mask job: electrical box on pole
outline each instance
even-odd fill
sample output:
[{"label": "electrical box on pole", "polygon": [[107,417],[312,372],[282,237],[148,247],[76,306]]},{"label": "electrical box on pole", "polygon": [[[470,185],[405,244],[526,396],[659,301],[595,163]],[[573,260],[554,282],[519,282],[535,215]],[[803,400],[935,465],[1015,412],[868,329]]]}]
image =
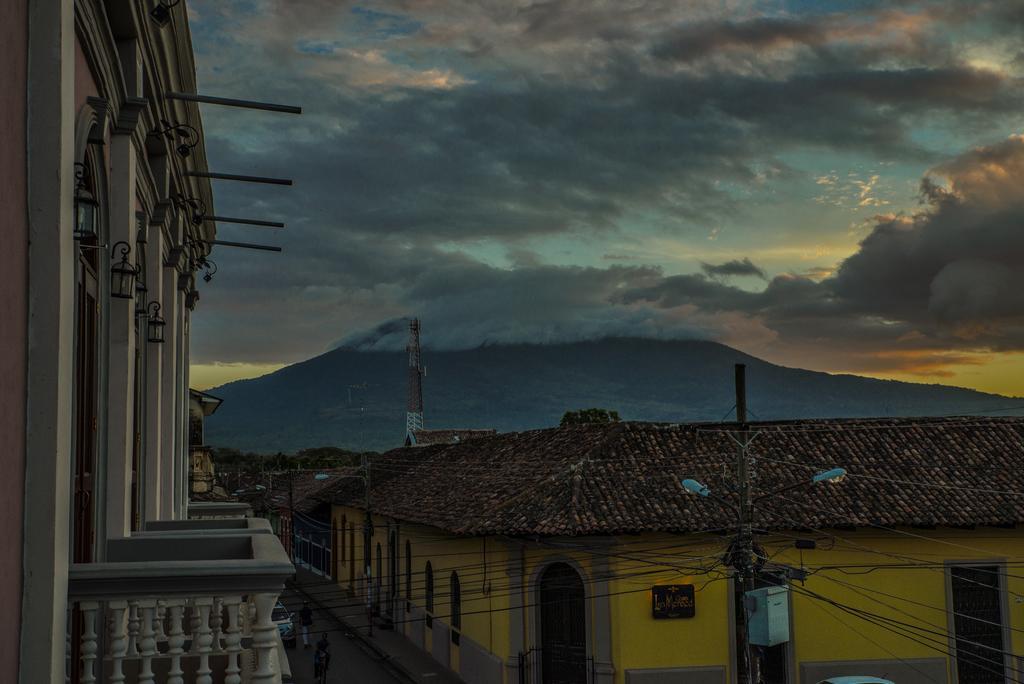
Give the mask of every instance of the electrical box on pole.
[{"label": "electrical box on pole", "polygon": [[790,638],[789,601],[788,586],[772,586],[746,592],[744,600],[748,622],[748,637],[750,645],[773,646],[788,642]]}]

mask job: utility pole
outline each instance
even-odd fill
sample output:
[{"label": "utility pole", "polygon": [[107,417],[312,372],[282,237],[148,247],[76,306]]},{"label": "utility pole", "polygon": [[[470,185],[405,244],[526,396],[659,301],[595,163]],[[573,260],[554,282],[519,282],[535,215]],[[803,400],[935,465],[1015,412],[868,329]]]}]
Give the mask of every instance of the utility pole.
[{"label": "utility pole", "polygon": [[749,613],[746,601],[748,593],[756,588],[755,581],[754,543],[753,532],[753,514],[748,457],[747,452],[750,441],[750,435],[747,423],[745,371],[745,364],[735,364],[736,417],[738,425],[737,438],[737,478],[739,493],[737,553],[734,559],[734,566],[738,573],[743,589],[742,603],[743,623],[741,633],[743,655],[746,667],[746,680],[748,684],[755,684],[759,680],[756,656],[753,652],[749,639]]},{"label": "utility pole", "polygon": [[754,540],[753,511],[754,503],[793,489],[828,483],[840,483],[847,474],[845,468],[835,467],[769,492],[759,494],[756,498],[752,495],[750,465],[748,457],[749,447],[758,431],[751,432],[747,422],[745,375],[745,365],[736,363],[735,375],[737,429],[726,431],[738,446],[736,467],[738,506],[728,498],[714,494],[708,486],[694,479],[686,478],[681,481],[682,488],[690,494],[709,499],[724,507],[731,509],[737,516],[737,531],[726,555],[727,563],[734,569],[733,580],[741,589],[742,626],[737,635],[746,671],[745,684],[758,684],[761,680],[761,663],[759,653],[754,650],[750,641],[750,609],[748,603],[748,593],[756,589],[756,580],[765,559],[758,557],[759,549]]}]

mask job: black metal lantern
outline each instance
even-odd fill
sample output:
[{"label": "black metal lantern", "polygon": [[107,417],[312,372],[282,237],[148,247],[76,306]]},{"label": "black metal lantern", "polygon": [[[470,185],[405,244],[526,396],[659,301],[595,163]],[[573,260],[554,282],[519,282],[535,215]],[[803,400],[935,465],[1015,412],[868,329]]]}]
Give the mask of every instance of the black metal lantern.
[{"label": "black metal lantern", "polygon": [[217,265],[210,258],[205,258],[201,264],[206,271],[203,276],[203,280],[208,283],[212,281],[213,277],[217,271]]},{"label": "black metal lantern", "polygon": [[137,273],[135,266],[129,263],[128,256],[131,252],[131,246],[126,241],[119,241],[112,247],[111,258],[121,245],[121,260],[111,267],[111,296],[118,298],[129,299],[135,297],[135,280]]},{"label": "black metal lantern", "polygon": [[148,290],[143,281],[139,277],[136,281],[135,287],[137,304],[135,313],[140,316],[148,313],[144,304],[146,295]]},{"label": "black metal lantern", "polygon": [[156,24],[161,28],[167,25],[171,19],[171,14],[170,9],[179,4],[180,0],[159,0],[157,5],[151,10],[150,15]]},{"label": "black metal lantern", "polygon": [[148,341],[152,343],[164,343],[164,333],[165,321],[159,314],[161,307],[159,302],[153,301],[148,304]]},{"label": "black metal lantern", "polygon": [[197,129],[187,124],[174,124],[164,119],[160,119],[161,128],[152,131],[151,135],[156,136],[163,136],[172,144],[179,155],[184,158],[190,156],[191,152],[200,143],[200,136]]},{"label": "black metal lantern", "polygon": [[75,217],[74,239],[85,239],[97,237],[96,223],[99,203],[85,187],[85,164],[78,161],[75,165],[75,182],[76,182],[74,203]]},{"label": "black metal lantern", "polygon": [[202,225],[205,219],[204,217],[207,212],[205,205],[200,199],[179,194],[175,199],[175,203],[178,208],[185,212],[191,212],[190,218],[192,223],[197,226]]}]

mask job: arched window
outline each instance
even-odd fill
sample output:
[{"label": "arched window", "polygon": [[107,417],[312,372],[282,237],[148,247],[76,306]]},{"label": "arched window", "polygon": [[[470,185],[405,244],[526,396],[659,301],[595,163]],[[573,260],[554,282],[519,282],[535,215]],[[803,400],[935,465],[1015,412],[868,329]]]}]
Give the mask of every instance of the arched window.
[{"label": "arched window", "polygon": [[407,601],[411,601],[413,597],[412,592],[412,564],[411,543],[407,538],[405,545],[405,596]]},{"label": "arched window", "polygon": [[426,618],[425,620],[427,628],[432,626],[432,615],[434,608],[434,597],[433,572],[431,563],[427,561],[424,572],[425,582],[425,602]]},{"label": "arched window", "polygon": [[451,641],[457,645],[459,644],[459,632],[461,629],[461,597],[460,584],[457,572],[452,572],[450,579],[450,603]]}]

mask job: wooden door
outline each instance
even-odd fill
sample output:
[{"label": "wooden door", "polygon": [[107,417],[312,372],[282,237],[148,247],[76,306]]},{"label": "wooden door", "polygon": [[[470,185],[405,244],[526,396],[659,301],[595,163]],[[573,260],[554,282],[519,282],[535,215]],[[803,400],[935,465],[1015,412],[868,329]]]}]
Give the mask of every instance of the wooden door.
[{"label": "wooden door", "polygon": [[585,596],[583,582],[576,570],[564,563],[556,563],[548,567],[541,576],[540,585],[541,658],[543,684],[587,684],[586,623]]},{"label": "wooden door", "polygon": [[94,260],[84,253],[80,259],[77,289],[77,337],[75,383],[74,530],[73,543],[73,562],[91,562],[94,558],[95,532],[95,510],[94,481],[98,433],[98,415],[97,378],[99,326],[98,282]]}]

